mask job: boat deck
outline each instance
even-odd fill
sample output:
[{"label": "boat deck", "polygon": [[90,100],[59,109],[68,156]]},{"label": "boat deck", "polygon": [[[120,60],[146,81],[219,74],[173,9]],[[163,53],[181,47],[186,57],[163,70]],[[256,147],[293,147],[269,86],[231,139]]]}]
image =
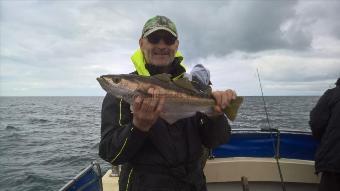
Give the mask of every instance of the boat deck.
[{"label": "boat deck", "polygon": [[[204,170],[207,180],[208,186],[208,190],[217,191],[221,190],[242,191],[241,177],[246,177],[249,184],[249,190],[254,191],[281,190],[281,183],[276,161],[274,158],[235,157],[229,158],[217,158],[212,160],[208,160]],[[310,191],[317,190],[317,184],[319,181],[319,177],[314,174],[314,162],[309,160],[285,159],[279,159],[283,177],[287,190],[292,191]],[[104,191],[118,191],[118,177],[114,177],[110,176],[112,170],[108,170],[102,179]]]}]

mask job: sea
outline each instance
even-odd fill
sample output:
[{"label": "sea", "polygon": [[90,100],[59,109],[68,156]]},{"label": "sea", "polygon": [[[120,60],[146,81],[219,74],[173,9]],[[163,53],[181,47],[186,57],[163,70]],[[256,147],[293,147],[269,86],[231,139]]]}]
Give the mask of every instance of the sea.
[{"label": "sea", "polygon": [[[100,163],[103,173],[111,167],[108,163],[100,159],[98,155],[98,150],[100,139],[101,107],[103,97],[0,97],[0,191],[35,191],[58,190],[94,160]],[[314,107],[320,97],[314,96],[290,96],[258,97],[246,97],[235,122],[231,123],[232,129],[243,128],[264,128],[268,127],[275,128],[300,130],[310,132],[308,123],[310,110]],[[267,121],[268,115],[269,125]],[[266,115],[265,108],[268,114]]]}]

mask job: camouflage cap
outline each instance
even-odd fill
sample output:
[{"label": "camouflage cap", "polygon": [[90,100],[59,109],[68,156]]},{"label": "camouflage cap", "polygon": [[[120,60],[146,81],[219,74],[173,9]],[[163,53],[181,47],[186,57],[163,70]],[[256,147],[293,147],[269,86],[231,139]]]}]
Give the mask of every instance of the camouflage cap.
[{"label": "camouflage cap", "polygon": [[157,16],[150,18],[145,24],[143,28],[142,35],[143,38],[154,32],[159,30],[163,30],[167,31],[173,35],[173,36],[178,37],[177,30],[175,24],[168,18],[164,16],[158,16],[157,14]]}]

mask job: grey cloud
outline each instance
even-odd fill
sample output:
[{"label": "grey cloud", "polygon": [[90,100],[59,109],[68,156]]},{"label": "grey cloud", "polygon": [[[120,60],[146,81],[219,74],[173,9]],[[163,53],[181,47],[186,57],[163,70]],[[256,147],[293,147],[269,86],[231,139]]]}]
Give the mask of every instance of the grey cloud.
[{"label": "grey cloud", "polygon": [[[236,50],[250,52],[255,52],[273,49],[282,49],[286,48],[301,49],[308,47],[311,39],[307,38],[299,38],[302,40],[291,43],[282,37],[282,33],[280,29],[281,24],[294,14],[294,9],[295,1],[251,1],[239,2],[233,1],[225,5],[223,2],[215,2],[206,9],[203,7],[206,5],[200,5],[201,7],[196,6],[194,12],[189,12],[179,19],[178,25],[183,28],[181,36],[183,37],[182,48],[187,51],[190,58],[194,58],[200,56],[204,57],[211,54],[219,56],[224,55]],[[195,12],[196,10],[200,10],[199,12]]]},{"label": "grey cloud", "polygon": [[263,79],[269,82],[292,83],[305,83],[334,81],[340,77],[340,58],[324,58],[322,57],[316,58],[312,56],[309,58],[298,56],[300,55],[294,56],[293,54],[289,54],[285,55],[281,53],[280,56],[273,57],[262,55],[264,58],[260,59],[254,62],[262,63],[259,68],[262,75]]},{"label": "grey cloud", "polygon": [[[98,12],[98,15],[105,13],[112,16],[112,21],[114,16],[127,19],[131,21],[126,23],[128,25],[132,23],[136,25],[129,30],[131,31],[123,34],[135,37],[137,41],[144,22],[149,18],[155,15],[159,14],[167,16],[175,22],[179,31],[180,41],[180,48],[183,52],[188,60],[191,60],[198,57],[205,57],[212,54],[219,56],[224,55],[236,50],[251,52],[255,52],[272,49],[281,49],[285,48],[300,49],[308,48],[311,42],[311,38],[298,31],[292,40],[288,41],[283,35],[280,26],[293,15],[295,15],[294,7],[297,1],[198,1],[186,1],[182,2],[172,1],[139,1],[123,3],[105,1],[105,3],[99,2],[88,5],[92,12]],[[97,19],[102,20],[103,18],[97,15]],[[132,10],[131,7],[139,7]],[[81,9],[86,12],[86,8]]]},{"label": "grey cloud", "polygon": [[190,60],[201,57],[206,57],[210,55],[221,56],[228,54],[235,51],[242,51],[251,53],[277,49],[284,49],[298,51],[307,51],[311,48],[311,44],[315,38],[328,35],[339,36],[340,16],[338,12],[340,8],[340,3],[335,1],[327,1],[325,2],[313,1],[229,1],[225,2],[217,1],[210,1],[197,4],[190,2],[184,2],[182,5],[183,9],[169,10],[166,8],[172,6],[159,4],[159,9],[175,21],[180,32],[180,47],[183,51],[186,58]]},{"label": "grey cloud", "polygon": [[303,3],[303,1],[300,2],[297,7],[298,11],[297,18],[301,19],[305,19],[314,20],[315,22],[315,26],[316,27],[310,28],[316,32],[320,33],[323,35],[329,35],[334,36],[340,39],[340,14],[339,12],[340,8],[340,4],[339,2],[334,0],[329,0],[331,1],[313,1],[309,3]]},{"label": "grey cloud", "polygon": [[[83,58],[93,54],[110,51],[119,51],[137,46],[137,40],[131,38],[131,26],[134,26],[132,22],[124,18],[117,17],[114,12],[104,12],[100,9],[91,9],[91,3],[85,2],[76,3],[72,2],[69,4],[63,1],[57,2],[34,2],[30,1],[26,2],[18,1],[8,2],[2,6],[3,16],[0,21],[2,26],[0,36],[1,42],[1,57],[2,61],[15,61],[19,64],[25,65],[46,66],[46,62],[50,66],[63,64],[55,62],[61,58],[68,59]],[[130,22],[130,26],[126,25]]]},{"label": "grey cloud", "polygon": [[268,75],[264,75],[268,80],[266,81],[281,82],[311,82],[326,81],[330,81],[335,80],[340,77],[340,67],[334,67],[334,69],[329,69],[328,67],[327,71],[322,71],[308,75],[302,71],[292,70],[285,71],[279,70],[274,76],[273,74],[269,76]]},{"label": "grey cloud", "polygon": [[[180,34],[180,48],[188,61],[210,55],[222,56],[234,51],[255,52],[276,49],[289,49],[302,50],[310,48],[312,37],[308,30],[315,20],[309,21],[305,19],[317,11],[313,6],[304,6],[304,2],[290,1],[214,1],[204,2],[186,1],[182,2],[172,1],[159,2],[155,1],[137,1],[131,2],[109,1],[86,1],[66,3],[64,1],[51,3],[44,3],[23,4],[17,13],[8,11],[4,13],[6,17],[2,21],[2,25],[6,24],[6,18],[12,22],[13,28],[5,34],[10,38],[15,35],[10,35],[11,31],[16,27],[20,30],[14,38],[26,37],[20,31],[25,31],[26,35],[40,41],[39,46],[50,50],[40,50],[33,46],[31,51],[43,53],[37,57],[59,56],[64,57],[103,51],[109,49],[116,50],[122,47],[133,50],[138,47],[138,41],[144,22],[149,18],[157,14],[165,15],[174,20],[177,25]],[[328,14],[325,24],[336,24],[337,14],[332,10],[332,14]],[[325,13],[331,5],[325,4],[323,8]],[[332,29],[337,35],[338,26]],[[25,45],[25,40],[20,43]],[[32,11],[30,7],[36,8]],[[32,19],[25,19],[27,17]]]},{"label": "grey cloud", "polygon": [[[340,39],[340,28],[339,15],[340,3],[334,1],[325,3],[316,1],[254,1],[247,1],[98,1],[0,1],[1,7],[0,26],[0,42],[1,82],[7,84],[1,84],[10,95],[10,88],[25,89],[30,87],[21,87],[24,82],[39,82],[46,82],[66,84],[71,80],[76,84],[81,84],[87,87],[91,84],[98,85],[92,80],[101,72],[115,72],[122,73],[134,70],[128,58],[138,46],[142,28],[146,20],[155,15],[165,15],[172,19],[176,24],[179,30],[180,48],[185,57],[187,64],[193,64],[205,59],[214,71],[213,77],[220,83],[225,81],[225,72],[233,70],[230,65],[239,67],[237,75],[244,75],[245,70],[251,72],[253,68],[246,69],[248,63],[260,57],[265,57],[268,52],[277,50],[277,54],[283,56],[292,55],[296,52],[297,62],[280,62],[287,67],[280,69],[279,64],[266,59],[266,63],[272,63],[268,68],[276,68],[281,70],[263,72],[264,78],[274,83],[280,82],[284,83],[310,81],[321,81],[330,80],[338,75],[335,71],[340,71],[340,66],[336,40],[333,45],[320,46],[323,51],[314,50],[310,43],[321,43],[325,45],[334,38]],[[242,57],[228,60],[229,56],[236,52],[242,52]],[[302,66],[309,68],[317,67],[313,70],[304,70],[298,67],[300,61],[306,59]],[[316,37],[327,37],[326,40],[315,41]],[[334,59],[334,64],[330,63],[327,59]],[[286,55],[282,50],[290,51]],[[319,67],[324,61],[328,63]],[[216,61],[208,57],[216,57]],[[244,79],[248,83],[253,80]],[[305,58],[300,55],[305,53]],[[317,62],[311,61],[318,58]],[[229,81],[233,84],[232,77]],[[310,57],[316,54],[316,58]],[[229,62],[237,62],[234,65]]]}]

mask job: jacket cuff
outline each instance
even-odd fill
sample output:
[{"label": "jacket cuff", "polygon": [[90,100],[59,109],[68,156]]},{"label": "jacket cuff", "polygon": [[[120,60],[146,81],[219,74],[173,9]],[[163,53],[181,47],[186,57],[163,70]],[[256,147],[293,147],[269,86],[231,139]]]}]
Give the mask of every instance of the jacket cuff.
[{"label": "jacket cuff", "polygon": [[209,122],[208,121],[212,122],[213,123],[218,123],[226,121],[228,122],[229,119],[228,118],[223,112],[221,115],[208,116],[203,114],[204,118],[203,116],[203,122],[204,120],[205,124]]},{"label": "jacket cuff", "polygon": [[149,133],[150,132],[145,132],[140,130],[137,128],[132,124],[131,127],[130,132],[131,130],[131,132],[130,136],[132,141],[143,142],[147,137]]}]

